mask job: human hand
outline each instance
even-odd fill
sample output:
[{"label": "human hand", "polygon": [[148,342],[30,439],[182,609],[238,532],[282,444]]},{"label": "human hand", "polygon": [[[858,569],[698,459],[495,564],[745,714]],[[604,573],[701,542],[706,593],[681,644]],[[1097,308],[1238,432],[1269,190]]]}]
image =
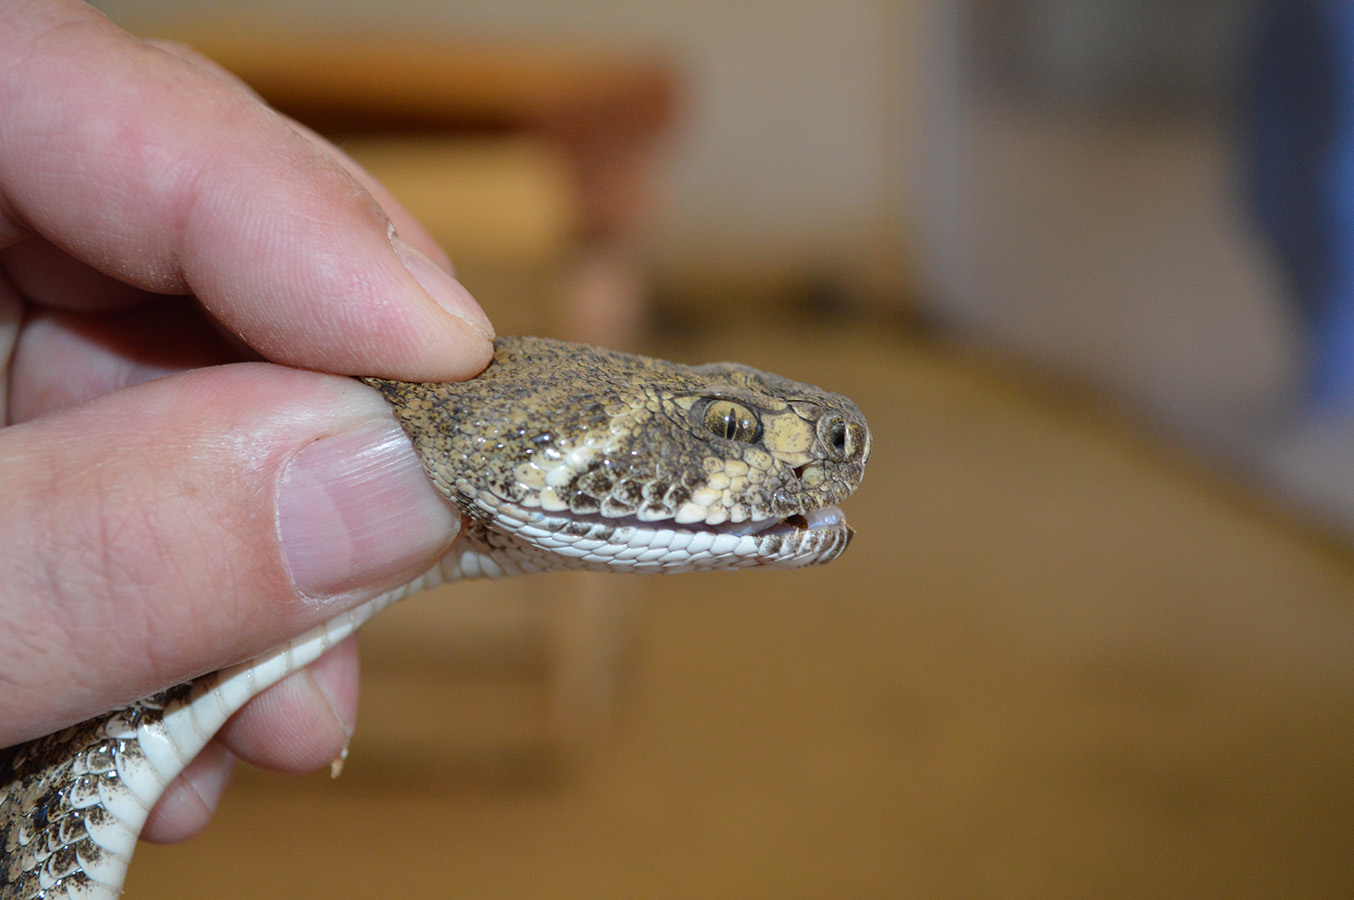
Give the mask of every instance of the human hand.
[{"label": "human hand", "polygon": [[[276,115],[233,78],[188,51],[139,42],[84,5],[66,0],[0,0],[0,426],[0,747],[30,739],[264,650],[423,570],[453,541],[460,520],[429,486],[410,447],[379,397],[357,382],[320,372],[431,380],[471,378],[491,358],[490,325],[418,223],[338,151]],[[347,744],[356,708],[356,657],[347,643],[250,702],[163,796],[142,835],[152,841],[185,838],[207,824],[235,754],[268,767],[298,772],[326,764]]]}]

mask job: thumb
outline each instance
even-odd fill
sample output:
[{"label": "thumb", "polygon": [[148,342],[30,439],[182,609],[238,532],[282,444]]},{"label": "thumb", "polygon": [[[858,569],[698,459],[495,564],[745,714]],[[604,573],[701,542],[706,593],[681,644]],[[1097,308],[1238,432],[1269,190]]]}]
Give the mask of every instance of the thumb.
[{"label": "thumb", "polygon": [[459,515],[429,484],[408,441],[376,393],[349,379],[255,363],[189,371],[102,396],[85,404],[0,431],[0,582],[0,732],[0,746],[34,737],[259,652],[423,571],[448,547],[459,527]]}]

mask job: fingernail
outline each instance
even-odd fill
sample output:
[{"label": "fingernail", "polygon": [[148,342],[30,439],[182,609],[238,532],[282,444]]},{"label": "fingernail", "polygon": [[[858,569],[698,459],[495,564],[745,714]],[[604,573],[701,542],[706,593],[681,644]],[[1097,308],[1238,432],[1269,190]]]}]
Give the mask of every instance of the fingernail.
[{"label": "fingernail", "polygon": [[397,424],[393,421],[320,439],[299,451],[282,472],[279,490],[278,527],[284,555],[297,589],[306,596],[323,597],[382,584],[429,561],[456,536],[460,519],[448,502],[438,495],[424,473],[413,448]]},{"label": "fingernail", "polygon": [[448,312],[466,322],[489,339],[494,338],[494,330],[486,315],[466,289],[453,277],[434,263],[423,253],[405,242],[397,235],[391,235],[391,242],[403,264],[433,300]]}]

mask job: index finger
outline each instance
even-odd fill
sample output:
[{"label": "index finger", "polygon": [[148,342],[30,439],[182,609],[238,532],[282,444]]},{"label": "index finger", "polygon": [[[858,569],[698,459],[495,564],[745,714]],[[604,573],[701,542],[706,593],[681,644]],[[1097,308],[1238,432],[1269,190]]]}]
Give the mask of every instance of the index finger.
[{"label": "index finger", "polygon": [[398,237],[382,209],[349,173],[246,91],[172,54],[132,38],[89,7],[69,2],[38,4],[0,1],[0,107],[7,111],[0,125],[0,246],[35,232],[97,270],[148,291],[194,294],[213,316],[272,361],[344,374],[373,374],[410,380],[451,380],[473,376],[491,358],[491,327],[473,300],[450,275]]}]

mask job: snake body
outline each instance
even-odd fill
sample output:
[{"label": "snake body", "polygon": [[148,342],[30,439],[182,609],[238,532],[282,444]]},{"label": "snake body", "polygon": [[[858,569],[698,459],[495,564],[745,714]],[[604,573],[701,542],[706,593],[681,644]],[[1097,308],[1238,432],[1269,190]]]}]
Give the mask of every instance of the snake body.
[{"label": "snake body", "polygon": [[870,434],[858,408],[844,396],[736,364],[689,366],[549,339],[498,338],[494,360],[480,376],[466,383],[422,384],[363,378],[387,399],[437,488],[463,515],[462,537],[430,571],[258,657],[177,686],[54,734],[0,752],[0,899],[117,897],[144,821],[163,790],[246,700],[318,657],[385,606],[446,581],[567,569],[668,572],[760,566],[796,567],[832,561],[844,550],[852,534],[836,506],[859,485],[870,450]]}]

